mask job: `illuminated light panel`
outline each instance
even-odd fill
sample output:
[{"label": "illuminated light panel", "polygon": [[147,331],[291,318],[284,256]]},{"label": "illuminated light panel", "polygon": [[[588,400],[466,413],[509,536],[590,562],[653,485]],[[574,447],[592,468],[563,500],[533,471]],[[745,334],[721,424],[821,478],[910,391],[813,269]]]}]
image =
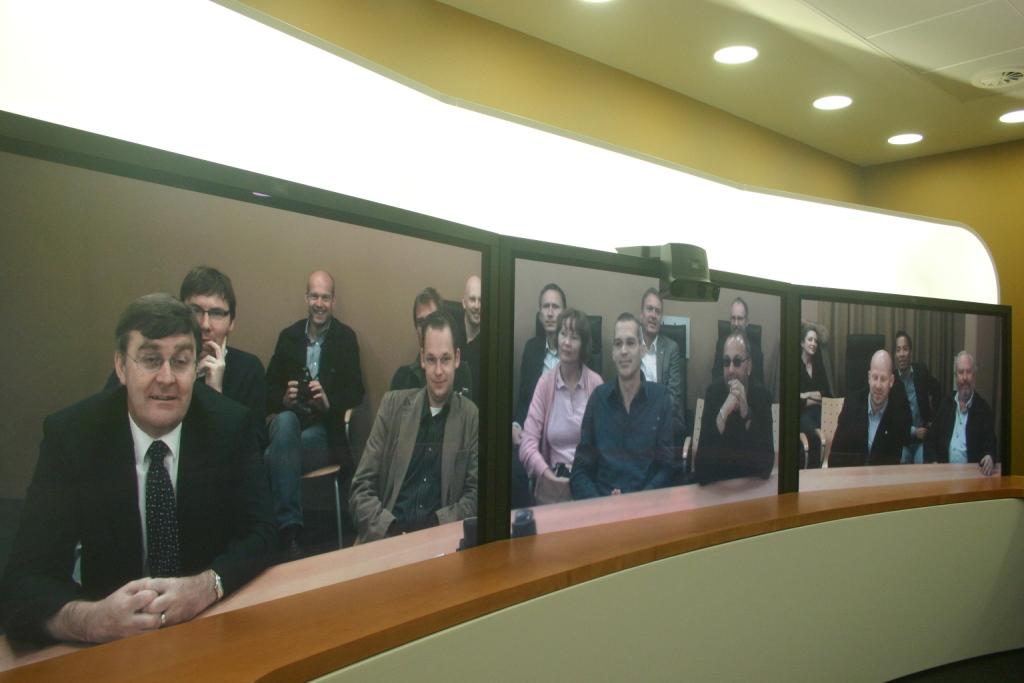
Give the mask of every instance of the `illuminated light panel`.
[{"label": "illuminated light panel", "polygon": [[[715,181],[666,163],[658,163],[468,108],[398,82],[215,3],[199,0],[99,0],[85,4],[45,0],[4,0],[0,2],[0,109],[13,113],[429,215],[502,234],[610,251],[619,246],[681,242],[705,247],[711,268],[799,284],[993,303],[999,302],[998,280],[988,248],[972,231],[956,224],[766,192],[750,187]],[[879,243],[890,253],[917,253],[919,257],[899,268],[876,268]],[[949,278],[950,261],[971,278]],[[189,36],[189,50],[181,50],[182,35]]]},{"label": "illuminated light panel", "polygon": [[892,136],[888,140],[889,143],[895,145],[904,145],[915,144],[923,140],[923,135],[916,133],[905,133]]},{"label": "illuminated light panel", "polygon": [[1024,122],[1024,110],[1018,110],[1014,111],[1008,112],[999,117],[1000,122],[1011,124]]},{"label": "illuminated light panel", "polygon": [[814,101],[813,105],[816,109],[823,110],[837,110],[845,108],[852,104],[852,98],[842,95],[832,95],[819,98]]},{"label": "illuminated light panel", "polygon": [[738,45],[736,46],[731,46],[720,49],[714,53],[714,60],[723,64],[740,64],[750,62],[757,58],[759,53],[756,48],[749,46]]}]

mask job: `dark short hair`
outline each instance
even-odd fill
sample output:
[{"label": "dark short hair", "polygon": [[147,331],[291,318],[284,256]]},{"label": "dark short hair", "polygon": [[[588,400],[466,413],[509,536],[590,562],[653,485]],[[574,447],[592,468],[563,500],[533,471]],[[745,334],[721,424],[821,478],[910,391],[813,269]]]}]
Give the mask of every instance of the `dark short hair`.
[{"label": "dark short hair", "polygon": [[155,340],[179,334],[191,335],[194,340],[196,354],[201,348],[202,333],[198,323],[189,307],[169,294],[161,293],[152,293],[139,298],[132,302],[122,314],[116,326],[115,335],[118,351],[122,354],[127,353],[128,339],[132,331],[137,331],[145,338]]},{"label": "dark short hair", "polygon": [[742,297],[738,296],[733,299],[730,305],[730,309],[733,304],[739,303],[743,306],[744,310],[744,317],[749,317],[749,309],[747,303]]},{"label": "dark short hair", "polygon": [[580,356],[581,365],[589,356],[592,342],[590,324],[587,315],[581,311],[572,308],[568,308],[563,310],[557,318],[556,327],[556,332],[562,330],[564,324],[569,323],[580,338],[581,343]]},{"label": "dark short hair", "polygon": [[418,330],[420,349],[423,350],[425,342],[425,332],[429,329],[441,331],[447,328],[450,331],[453,343],[453,347],[457,347],[455,340],[455,328],[453,319],[447,312],[442,309],[438,309],[426,317]]},{"label": "dark short hair", "polygon": [[426,287],[415,296],[412,312],[414,324],[416,324],[416,309],[421,306],[427,305],[432,303],[438,311],[443,310],[443,301],[441,296],[435,288],[431,287]]},{"label": "dark short hair", "polygon": [[219,296],[227,302],[230,316],[233,321],[236,314],[236,299],[231,280],[227,275],[212,267],[201,265],[192,268],[182,281],[179,292],[179,297],[182,303],[195,296]]},{"label": "dark short hair", "polygon": [[653,295],[658,298],[660,304],[664,307],[664,301],[658,289],[654,287],[649,287],[643,294],[641,300],[641,310],[643,310],[644,303],[649,296]]},{"label": "dark short hair", "polygon": [[894,351],[895,347],[898,343],[899,338],[902,337],[906,338],[907,342],[908,348],[912,350],[913,348],[913,344],[912,339],[908,333],[904,330],[900,330],[895,333],[894,339]]},{"label": "dark short hair", "polygon": [[542,288],[538,297],[538,305],[539,307],[545,293],[549,291],[556,291],[560,295],[563,309],[567,306],[565,294],[561,287],[554,283],[548,283]]},{"label": "dark short hair", "polygon": [[643,339],[642,326],[638,318],[631,313],[625,312],[618,316],[615,322],[616,325],[622,322],[631,322],[635,324],[637,331],[637,338],[643,343]]}]

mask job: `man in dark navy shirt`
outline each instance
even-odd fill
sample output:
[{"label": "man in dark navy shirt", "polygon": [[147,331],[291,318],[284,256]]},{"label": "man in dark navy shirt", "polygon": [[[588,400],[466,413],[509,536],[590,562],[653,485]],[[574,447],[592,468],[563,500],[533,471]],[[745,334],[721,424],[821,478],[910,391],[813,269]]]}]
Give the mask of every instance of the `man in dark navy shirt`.
[{"label": "man in dark navy shirt", "polygon": [[577,499],[626,493],[672,485],[681,473],[682,463],[673,446],[672,403],[667,387],[646,381],[641,370],[641,361],[646,351],[639,321],[629,313],[621,314],[615,324],[612,356],[617,372],[617,380],[600,385],[590,397],[582,422],[580,442],[576,450],[570,481],[573,497]]}]

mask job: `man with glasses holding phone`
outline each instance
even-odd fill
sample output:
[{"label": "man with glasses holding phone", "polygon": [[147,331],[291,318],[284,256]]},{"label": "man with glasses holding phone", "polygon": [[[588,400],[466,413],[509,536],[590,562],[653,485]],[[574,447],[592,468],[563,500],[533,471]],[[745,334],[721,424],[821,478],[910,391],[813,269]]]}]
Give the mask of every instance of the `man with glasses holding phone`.
[{"label": "man with glasses holding phone", "polygon": [[282,550],[285,560],[300,557],[303,523],[301,500],[301,475],[335,463],[341,466],[340,477],[350,476],[353,469],[344,428],[344,413],[362,402],[364,392],[356,333],[333,316],[335,297],[335,281],[329,273],[318,269],[309,275],[306,290],[307,316],[281,331],[267,371],[267,414],[273,416],[269,426],[270,443],[265,458],[269,472]]},{"label": "man with glasses holding phone", "polygon": [[357,527],[357,544],[473,517],[477,509],[477,486],[478,410],[471,400],[453,391],[454,374],[461,363],[460,351],[455,341],[453,320],[446,312],[436,310],[425,318],[419,329],[421,365],[426,377],[426,388],[389,391],[384,395],[352,485],[350,508]]},{"label": "man with glasses holding phone", "polygon": [[743,332],[735,331],[726,337],[719,362],[723,369],[723,376],[712,383],[706,391],[701,424],[700,440],[694,465],[695,477],[698,483],[708,483],[719,480],[751,476],[769,477],[774,464],[774,449],[770,395],[765,387],[751,377],[752,363],[748,339]]},{"label": "man with glasses holding phone", "polygon": [[[201,333],[190,308],[167,294],[150,294],[132,303],[117,322],[114,362],[121,388],[102,392],[46,418],[42,446],[3,583],[2,610],[8,637],[18,640],[104,642],[187,621],[252,578],[269,564],[274,539],[269,494],[249,411],[195,380]],[[81,544],[81,583],[73,578],[76,546]]]},{"label": "man with glasses holding phone", "polygon": [[190,307],[198,322],[202,333],[197,379],[204,382],[211,388],[249,408],[262,430],[266,406],[265,368],[255,355],[228,345],[228,337],[234,329],[237,303],[231,280],[227,275],[212,267],[198,265],[188,272],[181,284],[179,298]]}]

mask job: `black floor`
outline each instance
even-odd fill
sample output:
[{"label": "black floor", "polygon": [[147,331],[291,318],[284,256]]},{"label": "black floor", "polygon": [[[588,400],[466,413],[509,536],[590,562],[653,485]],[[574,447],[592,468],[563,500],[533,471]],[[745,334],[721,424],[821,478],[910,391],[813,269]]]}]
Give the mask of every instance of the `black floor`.
[{"label": "black floor", "polygon": [[967,681],[971,682],[1024,681],[1024,649],[1018,649],[954,663],[901,678],[896,680],[902,683],[950,683]]}]

